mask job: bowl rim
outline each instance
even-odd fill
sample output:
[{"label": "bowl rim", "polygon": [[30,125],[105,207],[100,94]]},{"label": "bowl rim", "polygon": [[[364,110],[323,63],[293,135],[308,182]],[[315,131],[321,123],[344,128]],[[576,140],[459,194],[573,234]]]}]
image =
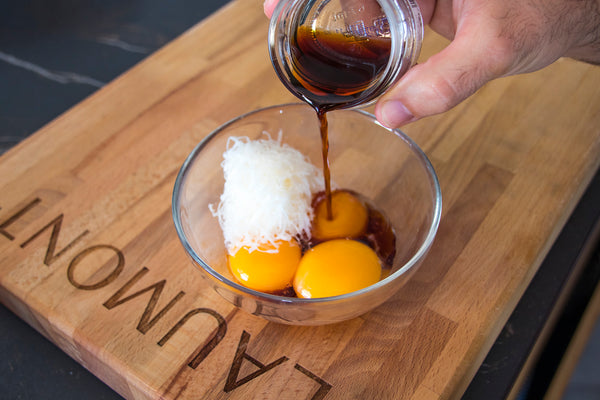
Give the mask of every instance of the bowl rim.
[{"label": "bowl rim", "polygon": [[172,215],[176,231],[180,241],[188,254],[206,272],[218,281],[235,290],[266,301],[282,303],[330,303],[364,295],[387,285],[405,273],[424,258],[433,243],[441,220],[442,202],[442,196],[439,181],[432,164],[422,149],[408,136],[398,129],[387,128],[378,121],[373,114],[363,110],[355,109],[336,110],[331,113],[357,113],[370,120],[407,143],[413,152],[422,160],[431,180],[435,199],[433,213],[433,218],[425,239],[413,256],[399,269],[385,278],[373,284],[362,289],[341,295],[316,298],[308,298],[289,297],[256,291],[239,284],[227,278],[216,271],[197,254],[190,244],[184,232],[179,212],[180,206],[180,196],[181,188],[192,163],[204,147],[221,132],[237,122],[255,114],[275,109],[293,108],[300,107],[314,110],[305,103],[284,103],[286,104],[273,105],[256,109],[240,115],[226,122],[212,131],[198,143],[186,158],[179,170],[175,182],[172,195]]}]

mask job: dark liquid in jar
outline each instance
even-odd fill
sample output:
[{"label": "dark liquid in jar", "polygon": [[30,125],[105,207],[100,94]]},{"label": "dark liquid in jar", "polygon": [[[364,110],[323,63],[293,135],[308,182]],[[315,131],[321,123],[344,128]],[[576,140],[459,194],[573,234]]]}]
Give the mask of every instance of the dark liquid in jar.
[{"label": "dark liquid in jar", "polygon": [[337,108],[342,108],[352,102],[356,101],[373,83],[376,77],[384,71],[388,63],[391,50],[391,38],[385,37],[357,36],[343,33],[315,30],[305,26],[300,26],[290,44],[290,52],[293,78],[291,82],[297,92],[310,104],[314,107],[326,111]]}]

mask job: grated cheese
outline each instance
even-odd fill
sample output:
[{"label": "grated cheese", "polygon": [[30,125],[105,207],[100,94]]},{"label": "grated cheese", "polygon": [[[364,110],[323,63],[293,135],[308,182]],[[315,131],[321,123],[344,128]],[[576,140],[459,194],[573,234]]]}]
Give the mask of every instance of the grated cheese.
[{"label": "grated cheese", "polygon": [[281,132],[277,141],[270,138],[254,140],[244,137],[232,137],[228,141],[222,165],[225,181],[224,190],[217,207],[209,205],[211,212],[218,219],[224,235],[226,248],[231,255],[235,254],[240,248],[246,246],[250,252],[262,245],[269,244],[276,248],[276,241],[289,241],[296,237],[306,236],[310,234],[313,213],[311,202],[313,194],[324,189],[322,171],[316,167],[299,151],[281,142]]}]

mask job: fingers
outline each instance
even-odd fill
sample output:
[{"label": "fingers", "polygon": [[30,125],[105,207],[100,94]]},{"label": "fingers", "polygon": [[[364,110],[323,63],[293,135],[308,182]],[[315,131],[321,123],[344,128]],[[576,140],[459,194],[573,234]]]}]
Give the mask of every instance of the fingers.
[{"label": "fingers", "polygon": [[266,16],[270,18],[271,17],[276,6],[278,2],[278,0],[265,0],[263,5]]},{"label": "fingers", "polygon": [[375,110],[375,114],[378,120],[387,127],[395,128],[424,117],[444,112],[452,108],[471,95],[490,80],[502,76],[509,67],[511,60],[511,50],[497,40],[493,42],[487,41],[480,34],[458,34],[448,47],[425,62],[414,67],[391,89],[378,101]]}]

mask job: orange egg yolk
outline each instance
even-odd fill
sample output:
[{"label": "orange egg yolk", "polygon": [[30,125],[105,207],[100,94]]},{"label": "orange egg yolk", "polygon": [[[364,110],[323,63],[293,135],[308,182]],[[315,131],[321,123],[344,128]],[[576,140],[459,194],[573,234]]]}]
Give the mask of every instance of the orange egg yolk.
[{"label": "orange egg yolk", "polygon": [[233,255],[228,255],[229,267],[231,272],[240,284],[252,289],[263,292],[274,292],[282,290],[291,285],[301,257],[301,249],[298,243],[294,239],[290,242],[279,241],[276,247],[272,245],[266,245],[256,250],[249,252],[247,247],[243,247]]},{"label": "orange egg yolk", "polygon": [[298,297],[305,298],[314,298],[341,295],[364,288],[379,281],[381,274],[381,264],[375,252],[368,246],[358,241],[343,239],[337,239],[324,242],[308,250],[302,258],[295,275],[293,286]]},{"label": "orange egg yolk", "polygon": [[361,235],[365,231],[368,221],[368,211],[362,202],[355,196],[349,192],[345,191],[334,191],[331,198],[332,204],[332,218],[328,219],[327,203],[325,198],[315,207],[315,216],[313,223],[312,236],[319,241],[340,238],[355,238]]}]

